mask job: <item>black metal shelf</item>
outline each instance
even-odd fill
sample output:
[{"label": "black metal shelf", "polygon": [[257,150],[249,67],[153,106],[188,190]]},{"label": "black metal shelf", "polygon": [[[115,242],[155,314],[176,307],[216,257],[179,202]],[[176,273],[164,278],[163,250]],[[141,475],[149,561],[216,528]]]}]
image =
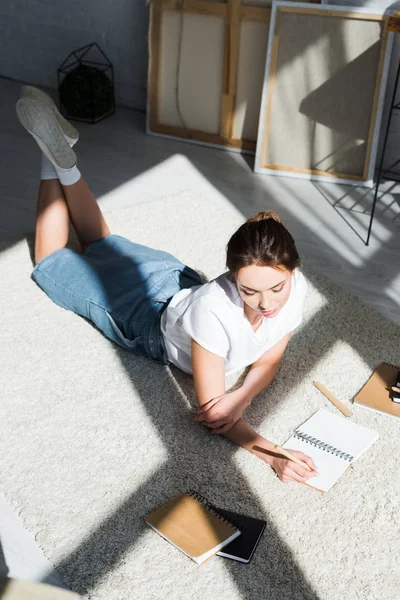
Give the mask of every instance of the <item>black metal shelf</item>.
[{"label": "black metal shelf", "polygon": [[384,161],[387,148],[388,137],[393,115],[400,109],[400,102],[396,102],[400,72],[400,62],[399,60],[396,76],[392,99],[389,117],[386,129],[382,151],[380,162],[377,174],[373,204],[370,217],[370,221],[366,241],[365,243],[368,247],[370,238],[372,226],[380,184],[382,180],[396,182],[400,183],[400,173],[391,171],[394,167],[400,163],[400,158],[387,169],[383,168]]}]

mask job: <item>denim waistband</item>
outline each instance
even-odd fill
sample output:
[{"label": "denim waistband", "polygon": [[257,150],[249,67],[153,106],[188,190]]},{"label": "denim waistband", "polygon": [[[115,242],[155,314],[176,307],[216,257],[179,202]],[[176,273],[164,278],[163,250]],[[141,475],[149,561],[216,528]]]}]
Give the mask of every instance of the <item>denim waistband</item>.
[{"label": "denim waistband", "polygon": [[161,329],[161,316],[169,303],[170,299],[165,304],[164,302],[156,318],[151,321],[146,327],[144,334],[144,341],[143,339],[145,353],[148,357],[157,362],[164,364],[170,364],[167,358],[167,354]]}]

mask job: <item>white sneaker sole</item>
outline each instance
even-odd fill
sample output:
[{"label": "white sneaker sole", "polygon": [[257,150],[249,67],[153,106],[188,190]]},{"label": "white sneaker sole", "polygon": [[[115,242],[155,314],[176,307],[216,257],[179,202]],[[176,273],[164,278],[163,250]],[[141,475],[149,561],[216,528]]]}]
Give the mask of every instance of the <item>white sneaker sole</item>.
[{"label": "white sneaker sole", "polygon": [[28,97],[35,98],[52,111],[58,122],[63,132],[67,136],[69,144],[73,146],[79,139],[79,132],[62,116],[52,98],[48,94],[35,87],[26,85],[21,87],[21,98]]},{"label": "white sneaker sole", "polygon": [[25,97],[18,100],[16,106],[17,116],[22,125],[34,138],[42,151],[57,169],[69,170],[76,165],[76,155],[66,140],[59,124],[51,111],[37,100],[33,98],[29,98]]}]

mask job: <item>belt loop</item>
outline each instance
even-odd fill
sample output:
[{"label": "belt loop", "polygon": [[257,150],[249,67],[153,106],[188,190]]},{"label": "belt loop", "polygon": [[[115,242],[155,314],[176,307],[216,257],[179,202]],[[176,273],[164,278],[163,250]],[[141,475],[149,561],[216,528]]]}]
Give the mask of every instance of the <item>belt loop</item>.
[{"label": "belt loop", "polygon": [[157,316],[153,319],[146,330],[144,342],[147,356],[154,361],[164,364],[168,364],[164,342],[162,337],[160,320],[161,322],[161,316],[166,307],[167,303],[156,303],[160,305]]}]

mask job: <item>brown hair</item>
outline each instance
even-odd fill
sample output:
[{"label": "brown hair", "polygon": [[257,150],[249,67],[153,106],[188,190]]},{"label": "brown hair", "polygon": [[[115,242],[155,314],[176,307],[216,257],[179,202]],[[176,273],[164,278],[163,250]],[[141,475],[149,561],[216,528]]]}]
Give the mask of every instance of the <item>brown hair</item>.
[{"label": "brown hair", "polygon": [[264,211],[248,217],[244,224],[233,234],[228,243],[226,264],[232,279],[242,267],[251,265],[266,266],[276,268],[283,267],[291,272],[300,265],[300,258],[293,239],[291,235],[281,222],[279,215],[273,212]]}]

